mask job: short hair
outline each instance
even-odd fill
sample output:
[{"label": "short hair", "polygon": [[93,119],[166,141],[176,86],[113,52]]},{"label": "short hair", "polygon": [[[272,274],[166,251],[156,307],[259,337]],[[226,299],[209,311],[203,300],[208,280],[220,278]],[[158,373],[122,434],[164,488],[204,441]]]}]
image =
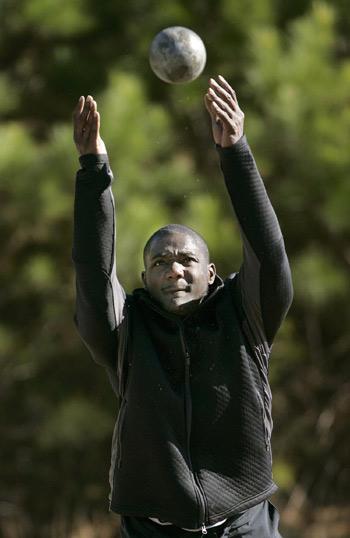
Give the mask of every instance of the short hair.
[{"label": "short hair", "polygon": [[168,234],[176,233],[183,234],[189,236],[196,242],[200,249],[204,254],[209,262],[209,250],[206,242],[202,236],[197,232],[191,228],[187,226],[179,224],[169,224],[162,227],[153,233],[144,246],[143,255],[144,262],[150,250],[152,243],[157,237]]}]

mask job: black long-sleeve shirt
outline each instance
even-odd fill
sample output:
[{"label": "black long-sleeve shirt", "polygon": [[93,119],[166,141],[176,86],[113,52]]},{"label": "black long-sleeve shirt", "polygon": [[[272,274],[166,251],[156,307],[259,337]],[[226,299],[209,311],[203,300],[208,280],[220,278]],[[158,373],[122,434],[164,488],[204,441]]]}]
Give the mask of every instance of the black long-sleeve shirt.
[{"label": "black long-sleeve shirt", "polygon": [[[76,269],[78,290],[76,319],[83,338],[97,361],[105,365],[114,364],[116,349],[116,329],[122,320],[124,303],[126,295],[116,276],[115,253],[115,204],[110,186],[113,179],[106,155],[90,155],[80,157],[82,169],[77,173],[74,225],[73,258]],[[244,306],[250,319],[256,319],[262,339],[270,346],[277,331],[289,307],[292,297],[292,286],[288,262],[285,252],[282,234],[275,214],[245,137],[230,148],[217,148],[225,181],[240,228],[243,242],[243,263],[239,273]]]},{"label": "black long-sleeve shirt", "polygon": [[[115,209],[111,187],[112,176],[106,156],[87,155],[81,158],[82,169],[77,173],[73,257],[77,275],[77,294],[76,321],[80,333],[96,361],[106,367],[115,391],[120,394],[120,360],[117,366],[118,337],[129,338],[122,329],[130,303],[144,321],[134,323],[145,342],[141,348],[147,350],[147,334],[151,335],[152,345],[148,354],[161,353],[163,361],[172,360],[166,346],[176,350],[178,337],[171,341],[175,329],[164,329],[164,322],[179,327],[182,341],[188,336],[188,348],[192,354],[192,381],[187,380],[186,391],[181,393],[186,403],[187,433],[195,461],[187,464],[192,474],[199,477],[198,482],[188,484],[168,455],[157,451],[161,442],[149,439],[150,447],[157,456],[157,470],[164,469],[164,476],[174,466],[173,474],[169,475],[168,486],[173,480],[177,485],[168,504],[178,506],[178,513],[172,513],[170,506],[156,508],[149,500],[152,496],[149,490],[145,494],[148,504],[137,497],[132,473],[137,467],[139,475],[146,472],[141,456],[134,453],[136,446],[149,436],[149,427],[139,441],[128,421],[129,440],[121,420],[118,425],[116,445],[112,455],[112,491],[116,484],[121,484],[120,489],[112,498],[112,508],[122,513],[158,517],[184,527],[197,527],[205,521],[214,522],[233,511],[250,506],[268,495],[273,487],[267,478],[255,484],[256,461],[260,461],[261,475],[265,477],[268,464],[261,447],[255,446],[253,437],[259,438],[261,415],[258,408],[261,400],[265,442],[269,443],[272,425],[271,414],[271,395],[267,378],[271,344],[291,302],[292,288],[289,267],[280,228],[245,136],[231,148],[218,148],[224,178],[240,228],[243,242],[243,263],[237,275],[223,284],[218,278],[210,290],[208,300],[202,303],[197,318],[206,313],[198,327],[202,332],[202,343],[189,334],[191,322],[186,326],[163,313],[163,322],[146,291],[135,291],[133,301],[129,300],[117,278],[115,268]],[[206,393],[222,391],[220,405],[225,407],[241,429],[239,436],[253,453],[252,462],[233,439],[227,451],[209,462],[204,454],[215,441],[202,431],[206,424],[212,423],[212,431],[221,436],[230,424],[217,407],[203,411],[202,386],[207,386]],[[133,401],[140,398],[139,394],[121,394],[128,407],[127,416],[137,416],[138,423],[147,424],[147,405],[151,406],[148,414],[157,415],[157,409],[146,399],[135,406],[145,414],[137,415]],[[256,419],[250,419],[253,434],[249,434],[239,416],[240,398],[244,398]],[[173,380],[182,378],[173,372],[170,385],[163,392],[167,399],[158,401],[164,412],[158,418],[159,429],[165,419],[167,402],[172,401]],[[224,468],[228,478],[224,479],[220,465],[230,454],[247,462],[236,469]],[[181,508],[191,484],[200,507],[200,516],[191,513],[192,496]],[[199,370],[196,361],[197,355],[204,369],[205,360],[217,362],[212,374],[213,378]],[[116,454],[121,448],[121,438],[125,438],[127,456],[122,468]],[[213,316],[220,325],[219,310],[223,326],[213,333],[205,320]],[[137,387],[137,364],[133,365],[129,392]],[[215,491],[220,484],[223,479],[222,491],[229,489],[221,503],[217,500]],[[235,361],[236,379],[228,379],[230,368],[230,361]],[[219,466],[218,472],[208,478],[206,467]],[[135,334],[127,352],[132,355],[137,346]],[[196,385],[196,374],[207,377]],[[224,375],[219,359],[225,363],[228,370]],[[234,305],[233,311],[227,301],[231,294]],[[147,484],[147,475],[138,477],[143,484]],[[177,350],[176,360],[181,364],[181,351]],[[167,431],[173,426],[166,423],[163,429]],[[175,416],[175,409],[170,408],[168,413]],[[258,382],[262,391],[253,389]],[[232,316],[232,332],[228,327]],[[135,489],[128,491],[128,482]],[[153,308],[155,319],[148,311]],[[211,350],[213,339],[218,341]],[[154,379],[150,376],[149,389]],[[157,334],[157,324],[162,327]],[[180,435],[178,430],[174,439]],[[227,357],[220,359],[227,352]]]}]

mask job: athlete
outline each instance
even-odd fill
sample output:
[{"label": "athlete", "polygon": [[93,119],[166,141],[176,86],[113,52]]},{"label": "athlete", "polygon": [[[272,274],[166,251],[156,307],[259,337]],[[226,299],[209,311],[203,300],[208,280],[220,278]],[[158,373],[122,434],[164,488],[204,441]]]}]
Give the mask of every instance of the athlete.
[{"label": "athlete", "polygon": [[225,182],[242,237],[243,261],[240,269],[223,280],[218,276],[204,239],[185,225],[171,224],[156,231],[145,245],[142,287],[127,295],[117,277],[115,259],[115,208],[111,187],[112,177],[105,145],[100,135],[100,119],[95,99],[80,97],[73,115],[74,137],[81,164],[76,181],[73,254],[77,281],[76,322],[80,334],[96,362],[104,367],[119,401],[119,412],[112,443],[110,509],[121,515],[121,534],[122,538],[211,536],[223,537],[279,538],[277,511],[269,500],[277,488],[271,474],[271,393],[268,381],[268,365],[272,343],[292,301],[291,276],[281,231],[243,130],[244,116],[233,89],[222,76],[210,79],[204,101],[211,120],[212,132]]}]

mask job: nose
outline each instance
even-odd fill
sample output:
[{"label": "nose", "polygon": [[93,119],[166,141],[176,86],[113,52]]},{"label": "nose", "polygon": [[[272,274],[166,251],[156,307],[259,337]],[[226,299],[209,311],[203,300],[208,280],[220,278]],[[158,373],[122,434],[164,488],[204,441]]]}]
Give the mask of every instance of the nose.
[{"label": "nose", "polygon": [[183,265],[175,261],[176,262],[170,263],[167,273],[167,278],[169,279],[183,277],[184,275],[184,269]]}]

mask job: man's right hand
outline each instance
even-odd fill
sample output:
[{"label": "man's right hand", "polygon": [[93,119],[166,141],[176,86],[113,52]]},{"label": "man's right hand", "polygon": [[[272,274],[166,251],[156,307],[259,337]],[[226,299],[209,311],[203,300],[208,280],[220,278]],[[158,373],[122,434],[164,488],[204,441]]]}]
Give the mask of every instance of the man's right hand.
[{"label": "man's right hand", "polygon": [[89,95],[85,99],[83,95],[79,99],[73,113],[74,141],[80,156],[87,154],[107,154],[107,150],[99,132],[100,128],[100,116],[97,110],[97,105],[95,100]]}]

